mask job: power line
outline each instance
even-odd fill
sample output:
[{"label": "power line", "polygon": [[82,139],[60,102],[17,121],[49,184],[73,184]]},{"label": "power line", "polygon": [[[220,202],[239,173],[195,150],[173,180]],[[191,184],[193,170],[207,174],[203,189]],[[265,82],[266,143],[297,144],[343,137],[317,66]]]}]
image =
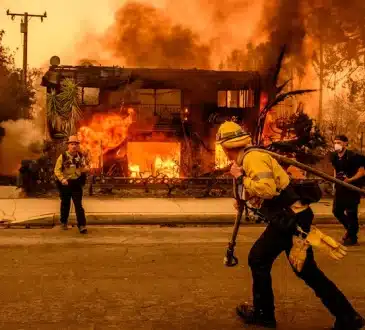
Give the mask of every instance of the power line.
[{"label": "power line", "polygon": [[6,12],[7,15],[10,16],[13,21],[17,15],[18,16],[22,17],[21,23],[20,28],[21,26],[21,33],[24,34],[23,47],[23,82],[25,86],[27,82],[27,61],[28,53],[27,55],[28,49],[28,23],[30,18],[32,17],[36,17],[40,18],[42,23],[44,18],[47,18],[47,14],[46,12],[42,15],[29,14],[28,12],[22,13],[24,14],[15,13],[11,13],[8,8]]}]

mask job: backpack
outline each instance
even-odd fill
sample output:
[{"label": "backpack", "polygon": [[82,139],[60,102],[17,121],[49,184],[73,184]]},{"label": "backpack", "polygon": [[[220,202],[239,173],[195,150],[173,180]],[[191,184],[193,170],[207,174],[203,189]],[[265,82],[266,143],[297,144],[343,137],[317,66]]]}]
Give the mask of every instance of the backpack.
[{"label": "backpack", "polygon": [[[294,190],[294,192],[298,195],[299,199],[302,203],[307,205],[318,202],[321,200],[322,196],[322,191],[317,180],[296,180],[294,179],[290,181],[290,185]],[[255,148],[258,149],[256,147],[249,147],[245,149],[245,155],[251,151],[249,150]],[[263,152],[266,150],[262,148]]]},{"label": "backpack", "polygon": [[[83,187],[86,184],[87,174],[83,172],[77,180]],[[66,151],[62,153],[62,168],[61,166],[62,172],[65,168],[66,161],[68,158],[68,157]],[[77,152],[78,157],[82,158],[84,157],[82,153],[81,152]],[[76,164],[76,168],[80,167],[78,165],[80,164]]]}]

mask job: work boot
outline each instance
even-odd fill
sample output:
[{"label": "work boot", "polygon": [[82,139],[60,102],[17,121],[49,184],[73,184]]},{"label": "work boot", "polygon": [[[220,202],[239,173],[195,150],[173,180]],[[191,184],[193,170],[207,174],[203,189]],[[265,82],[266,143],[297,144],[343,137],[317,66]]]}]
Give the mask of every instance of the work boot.
[{"label": "work boot", "polygon": [[265,313],[261,310],[255,310],[255,308],[246,303],[243,304],[236,307],[236,312],[239,317],[243,319],[244,323],[249,324],[260,326],[268,328],[276,328],[276,321],[275,317],[274,312],[269,313]]},{"label": "work boot", "polygon": [[357,314],[355,316],[349,319],[350,318],[339,319],[341,318],[336,318],[335,324],[334,325],[333,330],[357,330],[362,329],[365,325],[365,320],[361,315]]},{"label": "work boot", "polygon": [[346,239],[348,239],[349,235],[347,231],[344,236],[342,238],[342,242],[345,242]]},{"label": "work boot", "polygon": [[359,245],[358,242],[357,238],[354,238],[348,237],[343,241],[343,245],[346,246],[355,246]]},{"label": "work boot", "polygon": [[80,226],[79,228],[79,232],[82,234],[87,234],[87,230],[86,226]]},{"label": "work boot", "polygon": [[68,227],[67,223],[61,223],[60,228],[63,230],[68,230]]}]

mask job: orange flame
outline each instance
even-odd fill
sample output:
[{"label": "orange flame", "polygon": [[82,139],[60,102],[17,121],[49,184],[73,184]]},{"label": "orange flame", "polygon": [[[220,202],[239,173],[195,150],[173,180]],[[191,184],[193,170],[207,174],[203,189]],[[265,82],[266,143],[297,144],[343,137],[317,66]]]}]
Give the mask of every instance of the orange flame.
[{"label": "orange flame", "polygon": [[[116,113],[103,114],[99,113],[94,115],[88,125],[80,127],[78,134],[81,143],[81,149],[87,152],[89,156],[91,167],[95,169],[103,167],[103,157],[108,151],[120,147],[128,136],[128,130],[133,121],[132,117],[134,113],[134,109],[128,109],[128,115],[126,117]],[[175,177],[179,177],[180,171],[179,165],[180,159],[180,143],[176,142],[147,142],[130,142],[118,151],[115,156],[119,158],[127,154],[129,163],[128,166],[131,177],[147,177],[151,175],[164,175],[171,178]]]},{"label": "orange flame", "polygon": [[170,178],[179,177],[180,173],[180,142],[129,142],[127,147],[128,159],[130,163],[129,168],[132,177],[147,177],[151,175],[163,175]]},{"label": "orange flame", "polygon": [[218,169],[223,168],[229,165],[230,163],[229,159],[228,158],[225,154],[221,145],[220,144],[216,144],[215,151],[215,167]]},{"label": "orange flame", "polygon": [[124,117],[121,115],[116,113],[102,114],[100,113],[93,115],[91,122],[88,126],[83,126],[79,128],[78,134],[80,141],[80,147],[89,154],[91,167],[94,168],[100,168],[101,157],[107,152],[121,145],[128,135],[128,129],[132,122],[134,111],[131,107],[128,111],[128,116]]}]

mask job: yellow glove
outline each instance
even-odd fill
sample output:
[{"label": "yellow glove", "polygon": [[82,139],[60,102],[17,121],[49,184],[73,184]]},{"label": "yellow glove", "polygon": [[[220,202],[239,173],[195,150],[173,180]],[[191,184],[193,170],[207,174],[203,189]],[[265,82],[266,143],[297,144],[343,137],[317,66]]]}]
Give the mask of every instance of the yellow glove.
[{"label": "yellow glove", "polygon": [[321,249],[331,256],[334,259],[339,260],[343,258],[347,253],[347,248],[342,245],[329,236],[323,233],[317,228],[313,226],[310,231],[306,239],[309,244],[314,247]]},{"label": "yellow glove", "polygon": [[307,255],[307,251],[310,246],[310,245],[307,241],[307,240],[297,236],[293,236],[293,245],[290,251],[289,257],[289,261],[295,270],[296,269],[299,273],[302,271]]}]

